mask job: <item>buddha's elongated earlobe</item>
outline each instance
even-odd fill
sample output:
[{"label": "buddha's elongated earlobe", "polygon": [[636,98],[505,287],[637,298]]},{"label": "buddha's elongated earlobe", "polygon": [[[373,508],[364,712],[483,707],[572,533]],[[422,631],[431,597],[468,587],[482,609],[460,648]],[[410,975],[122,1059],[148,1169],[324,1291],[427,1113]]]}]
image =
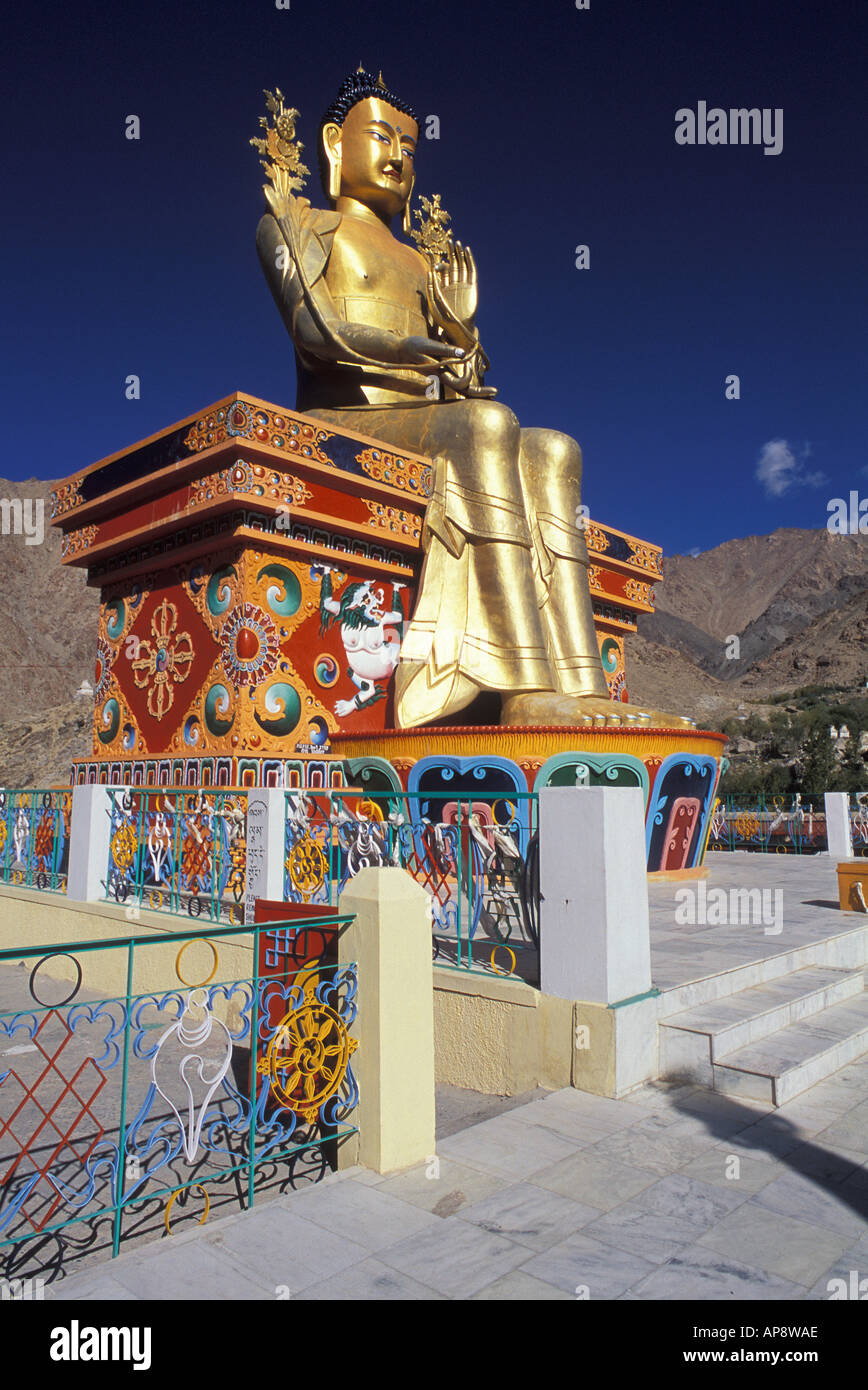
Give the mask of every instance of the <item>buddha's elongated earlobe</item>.
[{"label": "buddha's elongated earlobe", "polygon": [[415,175],[408,194],[403,214],[402,224],[402,228],[405,234],[409,235],[411,228],[411,200],[413,191],[415,184]]},{"label": "buddha's elongated earlobe", "polygon": [[340,146],[341,130],[336,124],[325,127],[323,134],[323,147],[329,167],[328,190],[329,196],[332,201],[336,201],[340,195],[341,181],[341,159]]},{"label": "buddha's elongated earlobe", "polygon": [[340,194],[341,178],[341,171],[340,158],[329,158],[329,195],[331,199],[336,201]]}]

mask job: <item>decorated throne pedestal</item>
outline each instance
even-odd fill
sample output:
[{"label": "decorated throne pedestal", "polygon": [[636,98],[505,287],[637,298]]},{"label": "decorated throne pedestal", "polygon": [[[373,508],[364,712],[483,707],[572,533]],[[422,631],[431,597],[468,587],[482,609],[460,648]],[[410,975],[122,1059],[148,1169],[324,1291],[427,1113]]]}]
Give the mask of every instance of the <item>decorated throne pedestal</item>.
[{"label": "decorated throne pedestal", "polygon": [[[92,756],[73,765],[73,782],[141,786],[285,787],[321,791],[351,787],[377,792],[471,792],[506,798],[551,784],[640,785],[646,799],[649,869],[687,870],[702,861],[725,737],[686,729],[451,726],[396,730],[391,687],[403,625],[412,614],[421,562],[421,530],[433,480],[430,462],[238,392],[211,407],[67,479],[53,495],[53,523],[63,529],[63,562],[88,568],[88,583],[101,589]],[[653,585],[661,579],[660,549],[613,529],[589,522],[589,579],[601,657],[613,700],[627,700],[624,640],[641,613],[653,611]],[[366,624],[354,626],[352,611],[365,611]]]}]

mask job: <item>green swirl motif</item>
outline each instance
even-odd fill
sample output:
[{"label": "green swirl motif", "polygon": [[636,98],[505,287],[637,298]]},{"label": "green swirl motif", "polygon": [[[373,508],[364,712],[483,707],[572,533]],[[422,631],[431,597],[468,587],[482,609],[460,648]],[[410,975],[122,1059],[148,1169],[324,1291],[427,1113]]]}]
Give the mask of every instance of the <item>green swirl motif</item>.
[{"label": "green swirl motif", "polygon": [[269,733],[278,736],[284,736],[290,733],[298,724],[301,712],[301,700],[293,686],[280,682],[267,687],[264,698],[266,710],[277,715],[275,719],[269,720],[261,718],[258,712],[254,711],[254,717],[258,725]]},{"label": "green swirl motif", "polygon": [[266,592],[267,602],[273,612],[282,617],[291,617],[297,612],[301,602],[301,586],[294,572],[285,566],[277,564],[271,564],[264,567],[257,575],[257,582],[265,577],[274,578],[283,586],[284,596],[280,596],[280,590],[277,585],[270,585]]},{"label": "green swirl motif", "polygon": [[620,651],[617,643],[613,638],[608,638],[602,643],[601,653],[602,663],[605,671],[609,674],[614,673],[618,666]]},{"label": "green swirl motif", "polygon": [[223,736],[231,729],[235,716],[235,711],[228,720],[218,717],[228,711],[230,699],[229,690],[223,685],[218,683],[211,687],[206,696],[204,706],[205,722],[210,732],[216,736]]},{"label": "green swirl motif", "polygon": [[232,601],[232,597],[230,587],[227,581],[231,577],[237,578],[237,572],[234,566],[228,565],[215,570],[208,582],[206,590],[206,598],[207,606],[211,614],[217,616],[226,612]]},{"label": "green swirl motif", "polygon": [[98,732],[98,737],[103,744],[108,744],[112,742],[118,733],[120,722],[120,707],[118,701],[114,698],[110,698],[103,707],[102,714],[102,724],[106,727]]},{"label": "green swirl motif", "polygon": [[123,631],[125,623],[125,603],[119,599],[115,599],[106,605],[106,615],[113,612],[115,616],[110,622],[107,616],[106,630],[109,637],[113,640],[119,639]]}]

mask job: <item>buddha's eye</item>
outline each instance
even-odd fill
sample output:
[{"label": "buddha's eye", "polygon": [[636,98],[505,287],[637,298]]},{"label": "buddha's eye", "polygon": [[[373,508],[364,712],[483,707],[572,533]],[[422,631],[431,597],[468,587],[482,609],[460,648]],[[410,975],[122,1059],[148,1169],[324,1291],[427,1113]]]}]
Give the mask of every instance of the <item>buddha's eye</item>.
[{"label": "buddha's eye", "polygon": [[389,144],[391,143],[389,139],[382,133],[375,131],[370,132],[372,137],[384,143]]}]

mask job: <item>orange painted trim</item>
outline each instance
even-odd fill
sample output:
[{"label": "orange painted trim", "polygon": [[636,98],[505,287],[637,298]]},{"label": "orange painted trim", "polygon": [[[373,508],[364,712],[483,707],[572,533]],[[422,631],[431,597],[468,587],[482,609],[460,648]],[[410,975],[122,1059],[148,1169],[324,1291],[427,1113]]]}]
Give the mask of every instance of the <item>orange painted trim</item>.
[{"label": "orange painted trim", "polygon": [[[108,511],[113,515],[122,509],[120,505],[142,505],[148,498],[177,488],[201,475],[222,470],[241,455],[250,455],[254,462],[260,462],[275,472],[290,473],[325,486],[334,486],[337,479],[341,481],[340,490],[361,497],[369,496],[393,505],[398,504],[423,516],[429,499],[368,476],[362,477],[289,451],[279,450],[256,440],[233,436],[187,458],[182,459],[77,506],[52,520],[52,525],[65,530],[76,530]],[[268,499],[241,493],[246,502],[264,502]],[[401,457],[430,466],[415,456],[402,453]],[[124,456],[143,445],[134,445],[122,452]]]},{"label": "orange painted trim", "polygon": [[[382,450],[386,447],[383,442],[353,431],[331,427],[323,421],[272,402],[268,402],[250,393],[236,390],[226,397],[193,412],[158,431],[135,442],[60,480],[59,485],[80,479],[133,451],[154,443],[186,425],[195,425],[198,420],[239,401],[253,404],[315,428],[359,440],[365,444]],[[402,449],[400,455],[427,466],[431,466],[431,459]],[[191,455],[191,459],[201,459],[211,451],[206,450]],[[242,444],[246,442],[243,438],[234,436],[229,440],[220,443],[232,443],[232,438]],[[283,457],[288,456],[281,451],[276,451]]]},{"label": "orange painted trim", "polygon": [[702,867],[674,870],[655,871],[649,872],[646,876],[649,881],[670,881],[708,879],[710,872],[710,867]]},{"label": "orange painted trim", "polygon": [[[420,726],[409,729],[385,729],[380,733],[369,737],[411,738],[425,736],[484,734],[488,735],[510,733],[535,734],[581,734],[595,733],[618,736],[633,735],[637,733],[675,735],[690,738],[701,737],[719,741],[723,747],[729,740],[729,736],[713,731],[639,725],[603,727],[563,725],[540,726],[493,725],[483,726]],[[360,738],[355,734],[342,732],[332,735],[331,741]],[[612,703],[617,712],[617,704]]]}]

